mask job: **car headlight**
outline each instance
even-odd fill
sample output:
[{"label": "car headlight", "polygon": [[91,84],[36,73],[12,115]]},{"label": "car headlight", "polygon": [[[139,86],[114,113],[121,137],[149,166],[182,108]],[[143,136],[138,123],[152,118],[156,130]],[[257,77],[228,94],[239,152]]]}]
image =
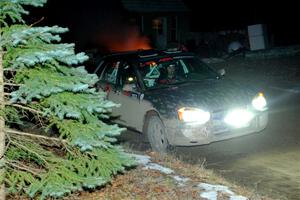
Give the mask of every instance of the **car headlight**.
[{"label": "car headlight", "polygon": [[227,114],[224,120],[226,123],[236,128],[240,128],[245,127],[249,124],[252,119],[253,119],[254,115],[253,113],[245,109],[237,109],[233,110]]},{"label": "car headlight", "polygon": [[204,124],[209,121],[210,117],[210,113],[206,111],[199,109],[195,108],[183,107],[178,110],[178,114],[179,120],[189,123],[198,124]]},{"label": "car headlight", "polygon": [[259,92],[261,93],[258,93],[258,95],[256,95],[252,101],[252,105],[256,110],[263,111],[267,109],[267,103],[263,93]]}]

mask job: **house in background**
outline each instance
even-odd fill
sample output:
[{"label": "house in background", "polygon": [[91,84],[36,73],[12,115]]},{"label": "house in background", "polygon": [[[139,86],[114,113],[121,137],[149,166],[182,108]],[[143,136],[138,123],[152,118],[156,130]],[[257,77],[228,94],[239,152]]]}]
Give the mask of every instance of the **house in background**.
[{"label": "house in background", "polygon": [[151,41],[156,48],[163,49],[167,47],[167,44],[174,43],[182,43],[184,40],[184,36],[189,30],[189,19],[188,10],[184,3],[180,0],[121,0],[124,9],[129,17],[131,23],[136,24],[139,28],[141,33],[146,36],[150,38]]}]

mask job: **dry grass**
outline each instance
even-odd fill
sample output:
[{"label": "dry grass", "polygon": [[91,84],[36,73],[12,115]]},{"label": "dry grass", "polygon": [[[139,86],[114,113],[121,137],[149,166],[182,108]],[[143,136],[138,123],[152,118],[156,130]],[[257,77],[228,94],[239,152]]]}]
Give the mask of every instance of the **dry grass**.
[{"label": "dry grass", "polygon": [[[108,185],[106,187],[94,192],[85,192],[79,193],[67,198],[76,200],[83,199],[99,200],[101,199],[110,200],[145,199],[174,200],[189,199],[202,200],[199,189],[197,185],[202,182],[213,184],[219,184],[229,186],[231,190],[235,192],[236,194],[245,196],[253,200],[267,200],[271,198],[259,196],[255,191],[250,191],[243,187],[230,183],[210,170],[204,169],[203,166],[187,164],[174,157],[171,155],[162,155],[152,152],[147,152],[148,155],[152,157],[152,161],[166,167],[172,168],[176,174],[191,179],[188,183],[183,186],[178,185],[171,176],[163,174],[154,170],[145,170],[140,167],[138,167],[122,175],[116,176],[114,180]],[[218,200],[229,200],[228,194],[220,193],[218,195]]]},{"label": "dry grass", "polygon": [[[269,200],[270,198],[260,196],[254,191],[250,191],[243,187],[234,184],[227,181],[223,178],[215,174],[212,170],[208,170],[204,168],[204,164],[200,165],[195,165],[182,162],[174,156],[170,155],[162,155],[152,152],[146,152],[147,155],[151,156],[151,161],[174,170],[175,174],[190,179],[185,185],[180,185],[169,175],[167,175],[155,170],[144,170],[142,166],[140,166],[125,173],[116,176],[111,183],[102,188],[97,188],[99,190],[78,192],[64,198],[66,200],[142,200],[146,199],[157,200],[204,200],[200,196],[201,190],[196,186],[200,183],[220,184],[227,186],[234,192],[239,195],[247,197],[252,200]],[[229,195],[222,193],[218,193],[218,200],[229,200]],[[10,197],[7,199],[26,199],[21,197]],[[134,152],[130,150],[132,153],[143,154],[140,152]]]}]

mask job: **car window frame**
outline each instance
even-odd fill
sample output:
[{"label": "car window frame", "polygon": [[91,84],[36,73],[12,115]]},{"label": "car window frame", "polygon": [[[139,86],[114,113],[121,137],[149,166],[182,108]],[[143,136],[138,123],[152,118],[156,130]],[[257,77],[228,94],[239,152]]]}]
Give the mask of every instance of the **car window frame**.
[{"label": "car window frame", "polygon": [[[135,75],[137,79],[137,92],[141,92],[145,91],[144,85],[143,84],[141,80],[141,75],[140,75],[138,70],[137,69],[137,60],[135,59],[131,60],[127,59],[123,59],[122,64],[126,63],[125,62],[130,65],[133,69]],[[118,86],[122,87],[121,85]],[[122,71],[122,66],[121,69]],[[119,76],[118,78],[120,78]]]},{"label": "car window frame", "polygon": [[[120,67],[121,63],[123,62],[117,59],[110,59],[105,62],[104,60],[104,64],[106,64],[103,69],[99,78],[100,81],[105,83],[110,84],[116,87],[117,87],[119,73],[120,69]],[[108,67],[112,67],[108,65],[110,64],[108,63],[112,63],[114,62],[119,62],[119,65],[118,70],[116,76],[116,83],[113,83],[103,79],[103,77],[105,73],[108,68]]]},{"label": "car window frame", "polygon": [[[185,58],[192,58],[196,59],[206,68],[214,74],[217,80],[225,78],[221,76],[220,76],[216,70],[214,69],[209,65],[201,60],[201,58],[197,55],[193,53],[189,52],[187,53],[182,54],[178,53],[170,54],[160,55],[155,57],[155,60],[160,59],[161,59],[169,57],[173,59],[174,60],[178,59],[179,60]],[[148,91],[160,89],[165,88],[163,87],[153,88],[149,88],[144,85],[143,78],[138,69],[137,69],[139,75],[140,73],[140,78],[141,82],[143,85],[144,91]],[[165,87],[172,87],[172,85],[168,86]],[[140,62],[142,61],[137,61]],[[137,67],[138,68],[138,64]]]},{"label": "car window frame", "polygon": [[215,74],[217,79],[220,79],[221,78],[217,71],[212,67],[206,63],[202,61],[200,57],[195,54],[191,54],[189,55],[181,55],[183,56],[177,55],[172,57],[173,59],[177,59],[184,58],[193,57],[195,58],[204,66],[210,71],[214,74]]},{"label": "car window frame", "polygon": [[[137,79],[137,92],[139,92],[144,91],[144,87],[141,83],[141,77],[139,74],[137,68],[136,70],[136,65],[134,61],[131,61],[127,59],[121,58],[120,59],[116,58],[109,58],[111,59],[103,60],[101,64],[106,66],[98,66],[98,70],[101,70],[101,68],[103,68],[100,74],[98,77],[100,82],[109,84],[122,91],[123,91],[123,87],[121,83],[120,82],[120,76],[122,72],[124,64],[126,63],[130,65],[131,68],[132,66],[135,75]],[[116,82],[115,84],[103,79],[103,77],[108,67],[112,67],[108,65],[111,62],[120,62],[118,71],[117,73]],[[96,70],[95,71],[96,73]]]},{"label": "car window frame", "polygon": [[101,60],[97,66],[93,73],[97,75],[99,77],[101,76],[98,75],[98,71],[101,71],[99,72],[103,73],[103,68],[102,70],[100,69],[106,66],[103,66],[105,62],[105,60]]}]

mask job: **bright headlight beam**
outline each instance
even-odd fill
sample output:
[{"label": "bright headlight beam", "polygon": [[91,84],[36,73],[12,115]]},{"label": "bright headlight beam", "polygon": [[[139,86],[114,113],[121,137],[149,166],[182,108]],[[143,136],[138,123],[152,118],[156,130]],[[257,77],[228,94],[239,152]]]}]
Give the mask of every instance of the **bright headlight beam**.
[{"label": "bright headlight beam", "polygon": [[235,109],[227,114],[224,120],[226,123],[236,128],[241,128],[247,126],[252,119],[253,119],[254,115],[253,113],[247,110],[243,109]]},{"label": "bright headlight beam", "polygon": [[252,101],[252,105],[256,110],[263,111],[267,109],[267,107],[266,109],[267,104],[266,100],[263,94],[264,93],[259,93]]},{"label": "bright headlight beam", "polygon": [[188,123],[203,124],[204,124],[209,121],[210,117],[210,113],[202,110],[201,109],[193,108],[187,108],[185,107],[178,110],[178,115],[180,120]]}]

